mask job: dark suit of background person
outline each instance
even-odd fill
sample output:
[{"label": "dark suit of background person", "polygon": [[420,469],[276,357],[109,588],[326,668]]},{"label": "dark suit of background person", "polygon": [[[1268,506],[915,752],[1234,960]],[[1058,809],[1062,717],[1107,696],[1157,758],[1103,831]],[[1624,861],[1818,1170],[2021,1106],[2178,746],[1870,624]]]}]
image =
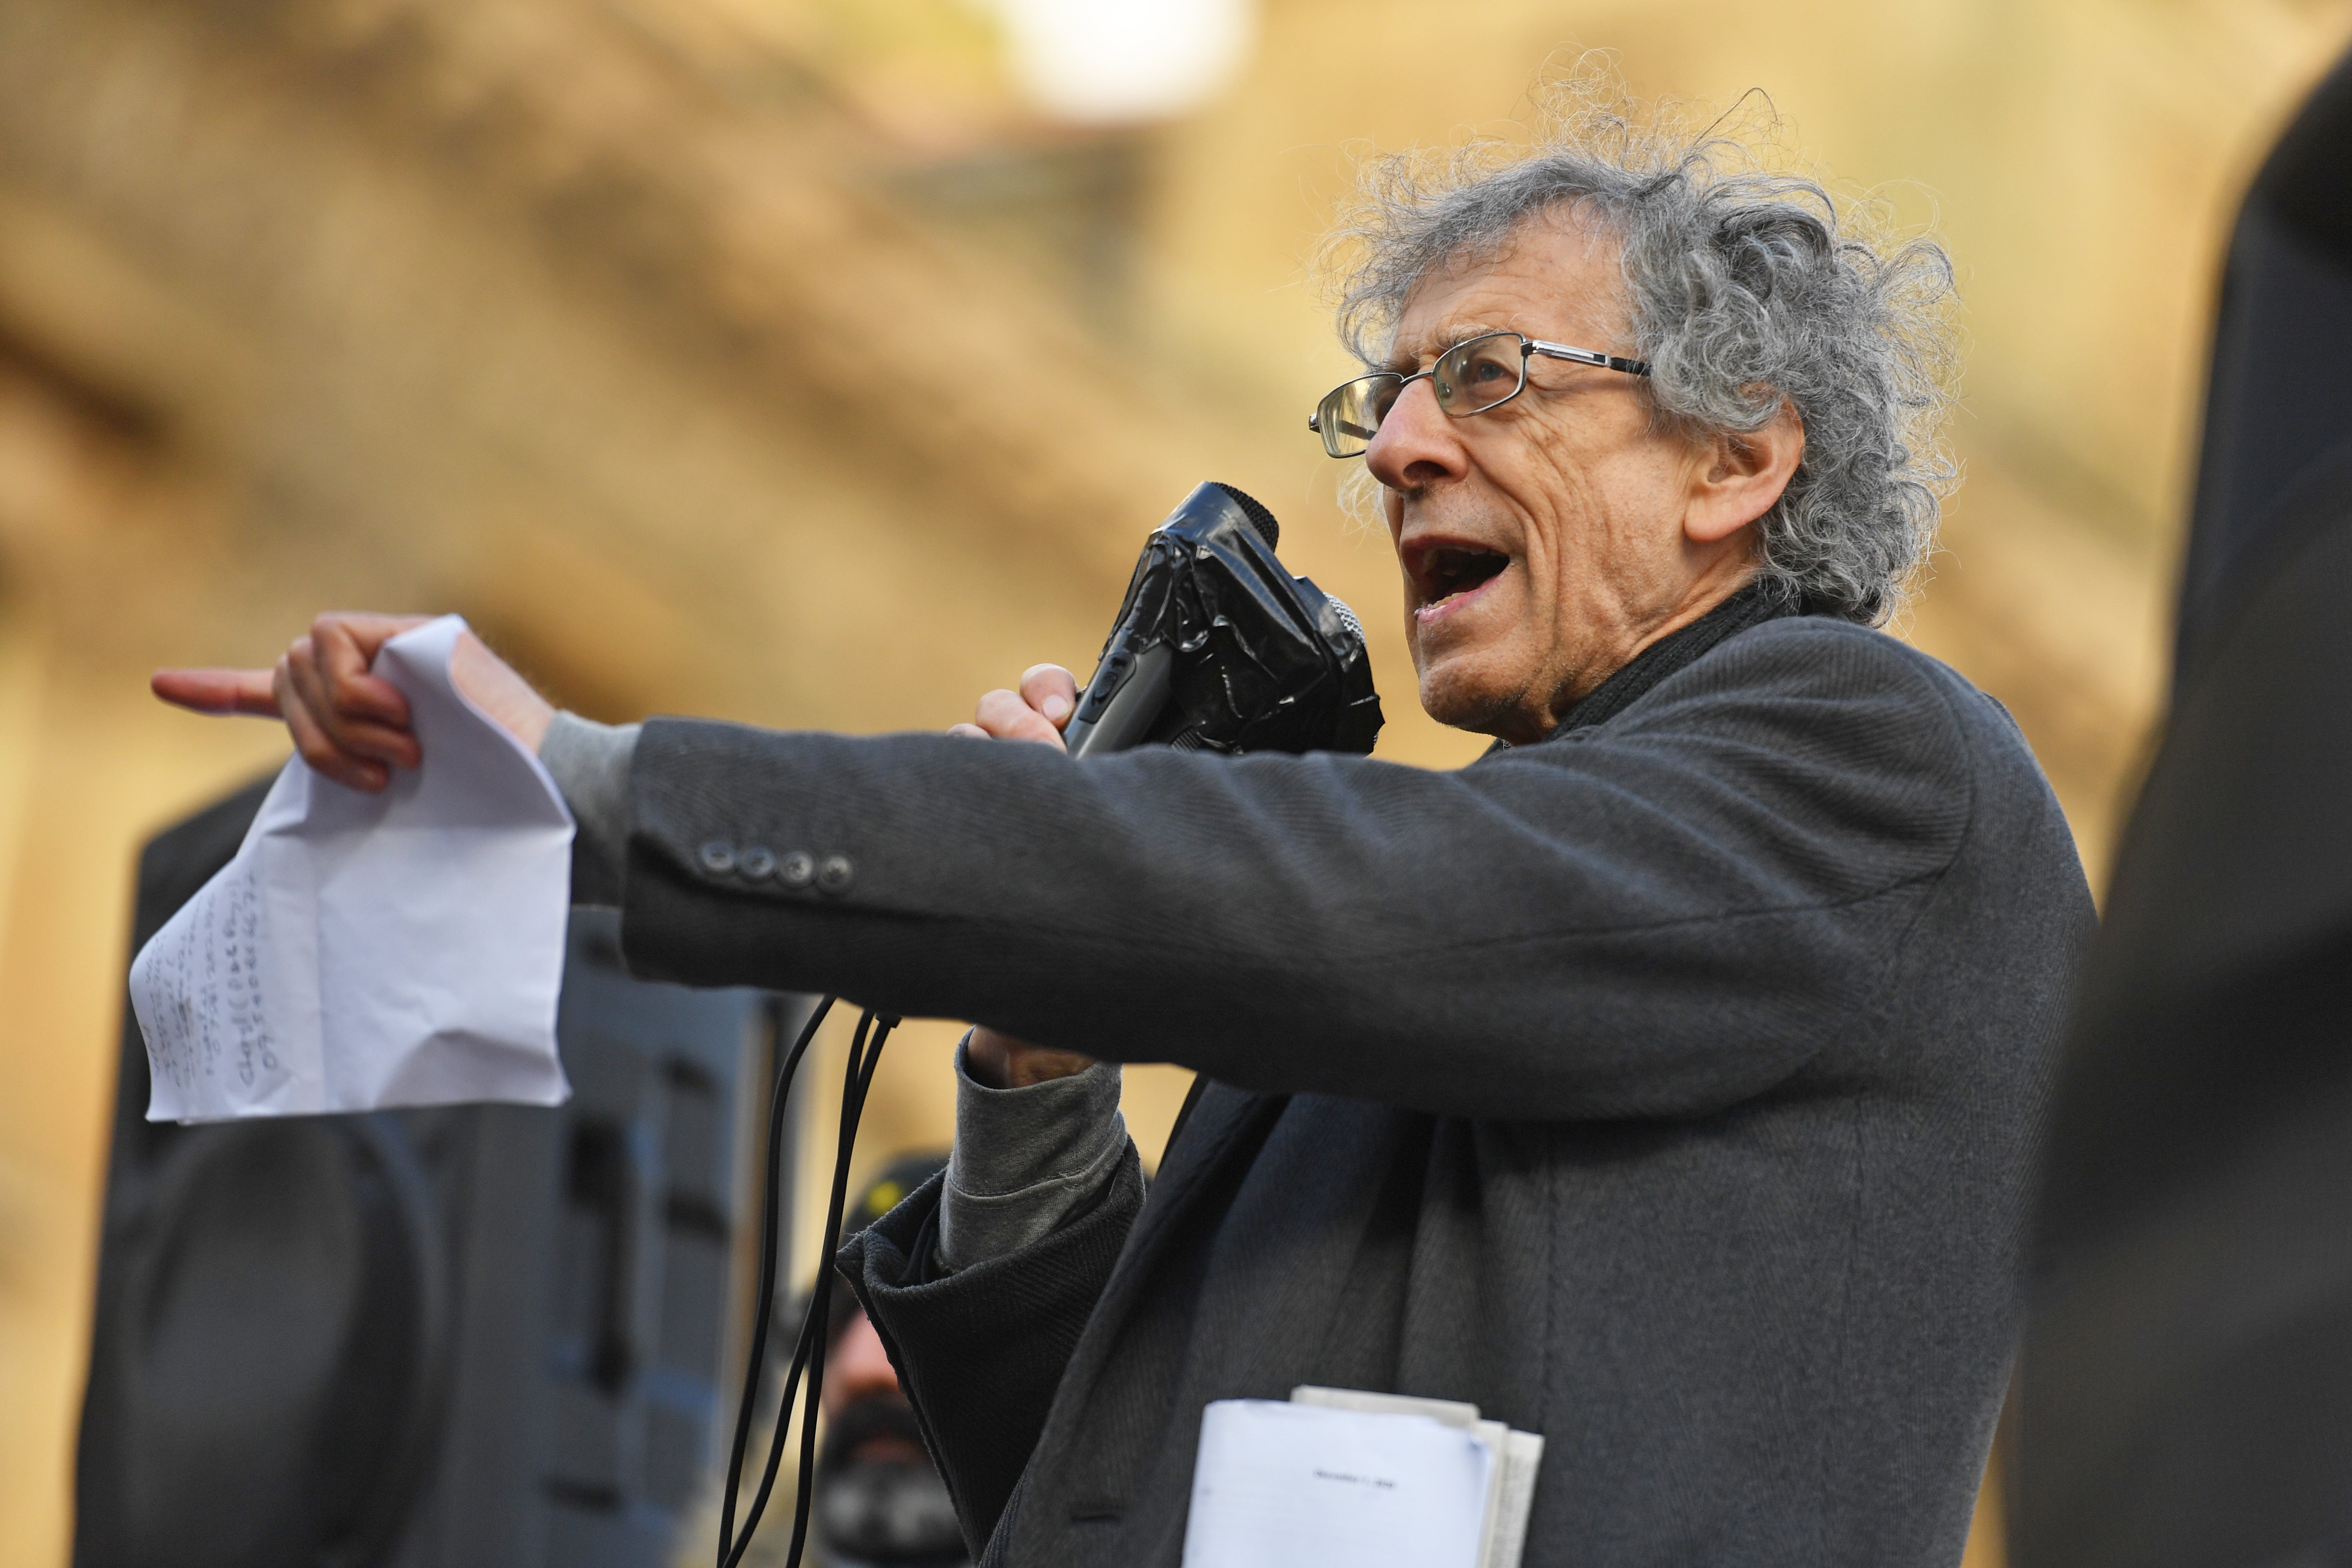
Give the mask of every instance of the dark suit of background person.
[{"label": "dark suit of background person", "polygon": [[2173,708],[2117,856],[2102,937],[2086,967],[2051,1122],[2036,1230],[2035,1294],[2020,1375],[2009,1512],[2011,1561],[2023,1568],[2195,1568],[2352,1564],[2352,729],[2342,718],[2352,666],[2352,54],[2316,86],[2252,183],[2232,235],[2215,327],[2195,505],[2182,573]]},{"label": "dark suit of background person", "polygon": [[[624,947],[638,971],[689,982],[827,990],[898,1015],[971,1017],[1046,1047],[1196,1068],[1209,1081],[1147,1194],[1130,1145],[1093,1204],[1034,1243],[950,1273],[938,1260],[936,1179],[844,1249],[984,1563],[1175,1564],[1202,1405],[1314,1383],[1460,1399],[1547,1439],[1525,1560],[1534,1563],[1956,1563],[2011,1359],[2023,1179],[2092,904],[2060,809],[2007,712],[1943,666],[1877,631],[1771,604],[1749,589],[1648,648],[1574,709],[1550,738],[1443,773],[1335,754],[1240,758],[1145,751],[1076,762],[1048,748],[916,734],[861,739],[665,720],[645,725],[626,763]],[[814,877],[747,876],[801,851]],[[1036,984],[1040,948],[1061,954],[1053,985]]]}]

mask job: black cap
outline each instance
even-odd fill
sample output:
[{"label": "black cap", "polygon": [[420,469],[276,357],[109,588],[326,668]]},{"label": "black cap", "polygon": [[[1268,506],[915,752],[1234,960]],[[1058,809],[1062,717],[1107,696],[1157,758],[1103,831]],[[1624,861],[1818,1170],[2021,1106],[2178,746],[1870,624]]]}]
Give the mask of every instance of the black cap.
[{"label": "black cap", "polygon": [[949,1158],[944,1152],[921,1151],[897,1155],[877,1173],[844,1215],[844,1237],[869,1226],[946,1166]]}]

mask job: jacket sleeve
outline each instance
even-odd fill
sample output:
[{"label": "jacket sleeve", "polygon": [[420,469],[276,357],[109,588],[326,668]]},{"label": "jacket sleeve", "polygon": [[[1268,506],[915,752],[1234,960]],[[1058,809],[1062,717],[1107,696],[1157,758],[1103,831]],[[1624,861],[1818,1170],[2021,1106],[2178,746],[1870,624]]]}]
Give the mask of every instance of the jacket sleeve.
[{"label": "jacket sleeve", "polygon": [[1339,1093],[1433,1112],[1514,1120],[1702,1115],[1759,1093],[1798,1070],[1822,1040],[1869,1026],[1907,921],[1958,848],[1971,811],[1971,768],[1949,700],[1984,700],[1878,633],[1816,621],[1784,621],[1739,636],[1606,723],[1444,773],[1331,754],[1231,758],[1155,751],[1075,761],[1045,747],[927,735],[856,738],[658,720],[645,727],[633,763],[623,946],[640,972],[683,981],[832,992],[897,1015],[970,1018],[1042,1044],[1126,1061],[1171,1060],[1245,1089]]},{"label": "jacket sleeve", "polygon": [[854,1285],[889,1354],[956,1507],[960,1524],[976,1560],[993,1532],[1044,1427],[1057,1387],[1144,1198],[1139,1165],[1130,1142],[1117,1175],[1094,1206],[1026,1247],[947,1275],[937,1268],[937,1217],[943,1177],[937,1177],[845,1245],[836,1262]]}]

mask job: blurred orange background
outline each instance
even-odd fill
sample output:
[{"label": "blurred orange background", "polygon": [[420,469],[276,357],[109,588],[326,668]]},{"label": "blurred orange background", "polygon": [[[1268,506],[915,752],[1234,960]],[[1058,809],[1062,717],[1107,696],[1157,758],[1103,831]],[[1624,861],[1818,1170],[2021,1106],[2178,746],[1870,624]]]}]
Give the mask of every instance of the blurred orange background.
[{"label": "blurred orange background", "polygon": [[[278,733],[165,711],[144,693],[156,664],[268,662],[319,608],[458,609],[567,705],[606,720],[668,710],[860,731],[944,726],[1036,659],[1088,668],[1142,534],[1201,478],[1238,483],[1284,520],[1286,557],[1364,613],[1391,720],[1382,755],[1444,767],[1478,749],[1416,710],[1386,542],[1343,519],[1304,413],[1348,369],[1307,263],[1359,152],[1516,132],[1536,83],[1605,49],[1633,90],[1719,107],[1764,88],[1788,158],[1944,235],[1958,262],[1971,348],[1956,441],[1969,468],[1925,592],[1895,630],[1955,664],[2016,711],[2056,784],[2096,879],[2159,710],[2173,573],[2221,249],[2240,188],[2297,97],[2352,37],[2352,0],[1160,0],[1160,36],[1124,36],[1056,0],[6,0],[0,4],[0,1564],[62,1564],[136,847],[152,831],[283,758]],[[952,1025],[910,1025],[877,1079],[860,1162],[947,1137]],[[1129,1117],[1148,1152],[1163,1138],[1185,1075],[1132,1070]]]}]

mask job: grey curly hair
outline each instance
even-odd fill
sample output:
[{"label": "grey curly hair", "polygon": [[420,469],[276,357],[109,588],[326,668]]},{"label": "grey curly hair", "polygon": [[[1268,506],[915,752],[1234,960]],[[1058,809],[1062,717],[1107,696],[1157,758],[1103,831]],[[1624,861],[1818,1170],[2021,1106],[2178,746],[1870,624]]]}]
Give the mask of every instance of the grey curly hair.
[{"label": "grey curly hair", "polygon": [[1368,365],[1381,363],[1409,297],[1433,273],[1496,255],[1531,217],[1564,209],[1606,226],[1620,241],[1636,354],[1653,366],[1645,385],[1655,414],[1697,432],[1752,433],[1770,422],[1786,398],[1806,431],[1802,459],[1782,496],[1760,521],[1760,583],[1813,610],[1875,626],[1893,615],[1933,544],[1942,499],[1958,478],[1940,430],[1956,392],[1958,353],[1952,266],[1941,247],[1927,237],[1894,244],[1882,211],[1863,203],[1842,208],[1820,182],[1763,167],[1756,132],[1687,131],[1666,115],[1643,120],[1586,77],[1550,88],[1534,146],[1485,140],[1446,153],[1401,153],[1362,164],[1359,198],[1326,247],[1326,265],[1338,274],[1340,336]]}]

